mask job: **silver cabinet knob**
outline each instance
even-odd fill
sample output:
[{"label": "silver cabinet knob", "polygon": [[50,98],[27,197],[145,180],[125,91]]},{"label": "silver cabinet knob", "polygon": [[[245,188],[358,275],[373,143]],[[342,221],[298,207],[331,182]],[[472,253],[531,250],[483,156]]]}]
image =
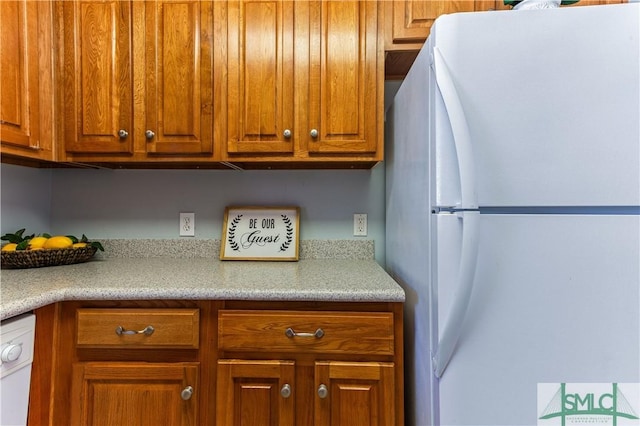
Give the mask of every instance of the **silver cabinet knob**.
[{"label": "silver cabinet knob", "polygon": [[328,395],[328,390],[325,384],[321,384],[318,388],[317,392],[318,396],[322,399],[326,398]]},{"label": "silver cabinet knob", "polygon": [[127,138],[128,136],[128,132],[126,130],[122,129],[121,128],[118,132],[118,136],[122,139]]},{"label": "silver cabinet knob", "polygon": [[280,392],[281,396],[284,398],[289,398],[291,395],[291,386],[288,384],[284,384],[281,389]]},{"label": "silver cabinet knob", "polygon": [[285,129],[283,133],[284,138],[289,139],[291,137],[292,133],[290,129]]},{"label": "silver cabinet knob", "polygon": [[155,133],[151,130],[146,130],[145,135],[145,137],[149,140],[153,139],[155,137]]},{"label": "silver cabinet knob", "polygon": [[310,136],[313,138],[317,138],[318,136],[318,130],[316,129],[312,129],[310,132]]},{"label": "silver cabinet knob", "polygon": [[193,394],[193,390],[192,386],[186,386],[181,392],[181,398],[186,401],[187,400],[191,399],[191,398]]}]

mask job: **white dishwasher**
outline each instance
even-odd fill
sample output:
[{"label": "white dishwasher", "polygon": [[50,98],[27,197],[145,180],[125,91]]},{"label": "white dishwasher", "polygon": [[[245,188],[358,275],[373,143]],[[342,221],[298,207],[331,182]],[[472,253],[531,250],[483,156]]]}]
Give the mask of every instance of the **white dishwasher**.
[{"label": "white dishwasher", "polygon": [[26,425],[28,409],[31,372],[31,367],[33,359],[35,327],[35,314],[26,314],[5,320],[0,323],[0,426],[21,426]]}]

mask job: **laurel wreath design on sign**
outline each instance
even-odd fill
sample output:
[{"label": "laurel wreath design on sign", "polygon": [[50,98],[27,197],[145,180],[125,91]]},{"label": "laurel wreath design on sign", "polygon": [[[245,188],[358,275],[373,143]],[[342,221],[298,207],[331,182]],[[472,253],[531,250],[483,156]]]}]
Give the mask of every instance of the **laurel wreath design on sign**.
[{"label": "laurel wreath design on sign", "polygon": [[234,241],[235,237],[235,231],[240,220],[243,215],[242,214],[238,214],[232,221],[228,233],[228,240],[231,247],[234,251],[240,251],[240,248],[238,244]]},{"label": "laurel wreath design on sign", "polygon": [[286,229],[286,233],[285,242],[281,245],[280,250],[282,252],[286,251],[289,247],[292,241],[293,229],[292,225],[292,221],[287,217],[287,215],[282,214],[283,222],[285,223]]}]

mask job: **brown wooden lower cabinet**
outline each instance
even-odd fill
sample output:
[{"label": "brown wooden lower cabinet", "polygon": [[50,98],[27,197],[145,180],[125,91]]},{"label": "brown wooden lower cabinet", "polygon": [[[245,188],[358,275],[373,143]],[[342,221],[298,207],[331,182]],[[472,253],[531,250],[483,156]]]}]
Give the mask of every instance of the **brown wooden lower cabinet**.
[{"label": "brown wooden lower cabinet", "polygon": [[296,388],[295,379],[295,365],[293,361],[227,360],[219,360],[218,364],[217,395],[216,425],[221,426],[252,425],[268,425],[291,426],[295,425],[295,406],[293,394]]},{"label": "brown wooden lower cabinet", "polygon": [[159,300],[152,301],[68,301],[36,309],[36,336],[36,344],[32,375],[29,425],[132,426],[160,425],[255,426],[403,426],[403,303],[369,302],[283,302]]},{"label": "brown wooden lower cabinet", "polygon": [[355,362],[316,362],[315,386],[316,392],[315,405],[315,426],[337,426],[341,425],[358,426],[381,426],[398,424],[395,418],[394,383],[394,363]]},{"label": "brown wooden lower cabinet", "polygon": [[[315,363],[315,376],[296,381],[295,361],[219,360],[218,365],[217,396],[217,426],[261,425],[296,426],[296,418],[304,418],[309,406],[314,408],[314,426],[382,426],[399,424],[395,421],[394,386],[394,363],[320,361]],[[299,397],[298,393],[312,398]],[[308,392],[312,386],[314,392]]]},{"label": "brown wooden lower cabinet", "polygon": [[106,426],[122,425],[133,426],[158,425],[193,426],[197,425],[197,400],[193,396],[194,389],[198,389],[198,363],[148,363],[91,362],[73,364],[72,390],[73,400],[78,402],[71,405],[71,423],[75,425]]}]

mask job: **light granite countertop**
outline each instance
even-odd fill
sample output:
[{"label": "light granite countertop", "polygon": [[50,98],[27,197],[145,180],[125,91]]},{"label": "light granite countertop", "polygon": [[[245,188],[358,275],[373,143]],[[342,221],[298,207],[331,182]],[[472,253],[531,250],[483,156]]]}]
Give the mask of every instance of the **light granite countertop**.
[{"label": "light granite countertop", "polygon": [[[116,248],[122,241],[104,242],[107,255],[102,255],[82,264],[2,271],[0,285],[0,319],[8,318],[55,302],[67,300],[136,300],[169,299],[299,301],[402,302],[406,299],[403,290],[368,253],[362,254],[359,250],[345,249],[344,242],[340,243],[337,258],[326,258],[332,250],[321,249],[320,259],[314,247],[307,247],[307,253],[296,262],[221,261],[207,253],[203,256],[167,257],[167,252],[156,253],[154,257],[134,257],[118,256]],[[134,253],[134,249],[119,253]],[[357,253],[346,257],[344,253]]]}]

